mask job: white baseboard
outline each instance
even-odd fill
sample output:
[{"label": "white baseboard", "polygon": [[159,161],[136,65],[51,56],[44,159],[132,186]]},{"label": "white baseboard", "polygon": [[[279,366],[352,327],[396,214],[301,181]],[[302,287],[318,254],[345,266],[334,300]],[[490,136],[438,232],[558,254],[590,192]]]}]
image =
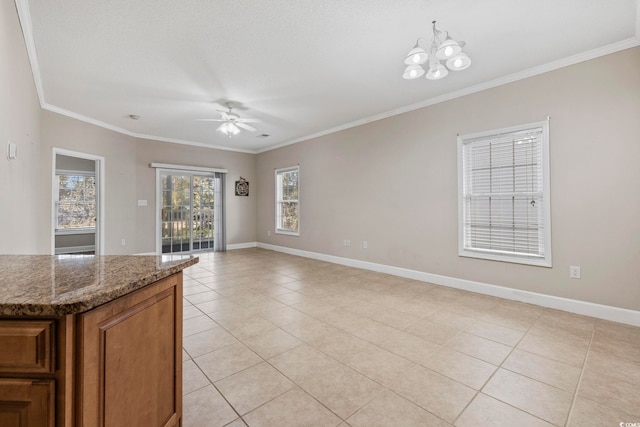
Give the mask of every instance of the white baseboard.
[{"label": "white baseboard", "polygon": [[258,242],[244,242],[246,243],[228,244],[227,245],[227,250],[234,250],[250,248],[254,248],[258,246]]},{"label": "white baseboard", "polygon": [[[240,249],[253,248],[257,247],[257,242],[245,242],[247,243],[229,244],[227,246],[227,250],[236,250]],[[153,252],[147,252],[145,253],[138,253],[133,255],[158,255],[157,253]],[[199,255],[196,253],[192,255]]]},{"label": "white baseboard", "polygon": [[473,292],[537,305],[569,312],[636,326],[640,326],[640,311],[632,310],[543,294],[515,289],[496,285],[429,273],[381,264],[296,249],[257,242],[257,247],[265,249],[338,264],[402,277]]}]

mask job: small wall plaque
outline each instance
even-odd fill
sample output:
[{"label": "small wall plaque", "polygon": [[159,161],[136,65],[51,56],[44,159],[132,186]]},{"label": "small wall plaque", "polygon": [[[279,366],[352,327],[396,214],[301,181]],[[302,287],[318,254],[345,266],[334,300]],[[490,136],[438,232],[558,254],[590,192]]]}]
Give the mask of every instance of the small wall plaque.
[{"label": "small wall plaque", "polygon": [[249,194],[249,182],[247,181],[242,177],[237,181],[235,181],[235,195],[238,196],[248,196]]}]

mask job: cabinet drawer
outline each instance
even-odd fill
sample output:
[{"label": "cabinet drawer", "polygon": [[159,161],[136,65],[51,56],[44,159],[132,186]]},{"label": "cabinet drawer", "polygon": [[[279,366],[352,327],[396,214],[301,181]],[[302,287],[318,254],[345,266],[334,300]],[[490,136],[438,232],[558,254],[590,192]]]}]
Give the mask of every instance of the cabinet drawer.
[{"label": "cabinet drawer", "polygon": [[8,379],[0,379],[0,421],[1,427],[54,427],[55,423],[55,384],[54,380]]},{"label": "cabinet drawer", "polygon": [[24,321],[2,320],[0,324],[0,367],[0,373],[51,373],[55,372],[54,357],[55,352],[54,345],[54,321]]}]

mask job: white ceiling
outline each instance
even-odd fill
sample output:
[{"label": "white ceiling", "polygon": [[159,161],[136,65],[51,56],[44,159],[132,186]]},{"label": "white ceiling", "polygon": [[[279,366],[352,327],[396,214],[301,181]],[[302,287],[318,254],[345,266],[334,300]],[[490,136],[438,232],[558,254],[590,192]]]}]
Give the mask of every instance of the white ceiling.
[{"label": "white ceiling", "polygon": [[[15,0],[20,15],[42,107],[138,137],[253,152],[259,152],[416,108],[640,44],[639,0],[261,0]],[[431,20],[458,40],[466,40],[465,50],[472,59],[472,66],[438,81],[401,79],[404,57],[418,37],[431,38]],[[216,109],[227,100],[242,106],[240,116],[261,119],[256,133],[244,132],[230,139],[214,130],[219,124],[195,119],[217,117]],[[130,120],[129,114],[140,115],[139,121]]]}]

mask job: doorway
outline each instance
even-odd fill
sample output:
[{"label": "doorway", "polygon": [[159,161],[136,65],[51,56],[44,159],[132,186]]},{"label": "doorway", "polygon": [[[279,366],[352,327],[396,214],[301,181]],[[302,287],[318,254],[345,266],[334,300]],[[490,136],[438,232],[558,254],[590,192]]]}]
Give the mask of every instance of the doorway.
[{"label": "doorway", "polygon": [[51,254],[104,254],[103,224],[104,212],[104,157],[55,148],[53,152],[52,185],[52,227]]},{"label": "doorway", "polygon": [[204,251],[217,251],[224,250],[223,202],[224,175],[219,173],[208,173],[171,170],[158,170],[160,210],[159,214],[160,233],[159,240],[161,253],[190,253]]}]

